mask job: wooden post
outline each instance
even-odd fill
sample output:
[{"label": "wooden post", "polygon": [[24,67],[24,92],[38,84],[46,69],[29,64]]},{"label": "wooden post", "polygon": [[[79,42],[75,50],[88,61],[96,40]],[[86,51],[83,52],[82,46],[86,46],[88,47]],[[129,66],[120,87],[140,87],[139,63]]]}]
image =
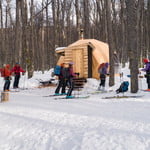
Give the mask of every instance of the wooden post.
[{"label": "wooden post", "polygon": [[1,102],[5,101],[9,101],[9,92],[1,92]]}]

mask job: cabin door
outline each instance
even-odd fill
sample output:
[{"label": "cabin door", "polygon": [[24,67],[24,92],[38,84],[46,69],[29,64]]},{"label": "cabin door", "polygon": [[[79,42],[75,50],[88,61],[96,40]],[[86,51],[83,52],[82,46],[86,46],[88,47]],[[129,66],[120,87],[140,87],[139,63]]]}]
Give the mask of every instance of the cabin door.
[{"label": "cabin door", "polygon": [[73,49],[73,56],[74,68],[74,72],[79,73],[80,73],[79,77],[83,77],[84,76],[83,73],[83,49]]}]

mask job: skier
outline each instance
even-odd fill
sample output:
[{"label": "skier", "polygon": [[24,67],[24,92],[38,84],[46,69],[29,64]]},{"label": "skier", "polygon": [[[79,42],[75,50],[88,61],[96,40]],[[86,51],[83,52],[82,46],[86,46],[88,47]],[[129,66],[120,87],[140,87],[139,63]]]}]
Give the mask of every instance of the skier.
[{"label": "skier", "polygon": [[[60,74],[56,76],[58,76],[58,80],[59,80],[59,82],[57,87],[55,91],[55,95],[66,95],[65,88],[66,87],[65,79],[63,75],[64,64],[65,65],[65,63],[62,63],[60,66],[62,66],[60,67]],[[60,89],[61,89],[61,94],[59,94]],[[62,88],[62,89],[61,88]]]},{"label": "skier", "polygon": [[[105,90],[104,87],[105,89],[106,76],[108,73],[108,68],[109,64],[106,62],[107,63],[103,63],[99,65],[98,70],[98,71],[100,75],[100,83],[98,89],[99,90],[105,91],[103,90]],[[102,87],[102,88],[101,89],[101,87]]]},{"label": "skier", "polygon": [[3,66],[5,67],[2,69],[3,75],[5,81],[3,89],[5,92],[8,91],[10,91],[9,87],[10,88],[11,72],[10,67],[10,66],[11,65],[7,64]]},{"label": "skier", "polygon": [[122,82],[120,86],[116,91],[117,94],[127,92],[128,90],[129,82],[127,81],[123,81],[125,82]]},{"label": "skier", "polygon": [[69,87],[66,98],[68,99],[69,98],[73,98],[75,97],[71,95],[74,87],[74,83],[73,78],[76,76],[74,72],[73,71],[73,62],[70,62],[69,65],[69,69],[68,67],[69,71],[68,80],[67,80]]},{"label": "skier", "polygon": [[13,82],[13,87],[14,89],[18,88],[20,76],[21,71],[22,73],[26,72],[21,68],[19,63],[16,63],[14,67],[13,67],[11,71],[14,72],[15,76],[14,83]]},{"label": "skier", "polygon": [[150,63],[148,59],[144,58],[143,61],[145,64],[145,68],[144,68],[140,70],[146,72],[145,78],[146,77],[147,78],[147,82],[148,88],[146,91],[150,91]]}]

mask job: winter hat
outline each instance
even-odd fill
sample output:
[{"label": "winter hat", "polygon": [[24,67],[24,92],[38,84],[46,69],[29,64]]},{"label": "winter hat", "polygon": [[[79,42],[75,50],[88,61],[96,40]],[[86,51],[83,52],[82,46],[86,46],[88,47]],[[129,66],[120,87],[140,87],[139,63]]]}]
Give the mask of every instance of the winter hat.
[{"label": "winter hat", "polygon": [[144,58],[143,61],[144,63],[148,63],[150,61],[146,58]]}]

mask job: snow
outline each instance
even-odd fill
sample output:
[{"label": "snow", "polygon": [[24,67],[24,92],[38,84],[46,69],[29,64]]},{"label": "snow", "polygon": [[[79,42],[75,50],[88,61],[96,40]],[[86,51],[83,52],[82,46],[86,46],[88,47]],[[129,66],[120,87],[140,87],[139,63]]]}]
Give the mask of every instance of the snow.
[{"label": "snow", "polygon": [[[129,74],[129,70],[126,68],[121,71],[125,73],[122,79],[118,75],[115,79],[115,86],[111,88],[108,87],[108,77],[106,83],[107,89],[112,89],[114,92],[94,94],[89,94],[97,89],[99,81],[95,79],[89,79],[82,91],[74,91],[73,94],[90,95],[90,97],[86,99],[63,99],[55,100],[54,97],[42,97],[46,95],[53,94],[55,90],[55,87],[38,88],[40,78],[45,81],[50,79],[52,70],[47,71],[43,74],[40,72],[35,72],[33,79],[27,79],[26,75],[22,76],[20,80],[20,92],[13,92],[12,86],[14,77],[11,82],[11,89],[9,101],[0,103],[0,150],[149,150],[150,148],[150,98],[149,100],[150,93],[139,90],[137,94],[131,94],[129,90],[125,95],[144,95],[143,97],[137,98],[113,99],[103,99],[103,97],[115,95],[115,91],[123,80],[131,80],[125,75]],[[140,89],[144,89],[147,87],[145,78],[139,78]],[[0,78],[0,88],[2,92],[4,82],[2,78]]]},{"label": "snow", "polygon": [[62,50],[66,48],[67,47],[58,47],[54,50],[57,51]]}]

